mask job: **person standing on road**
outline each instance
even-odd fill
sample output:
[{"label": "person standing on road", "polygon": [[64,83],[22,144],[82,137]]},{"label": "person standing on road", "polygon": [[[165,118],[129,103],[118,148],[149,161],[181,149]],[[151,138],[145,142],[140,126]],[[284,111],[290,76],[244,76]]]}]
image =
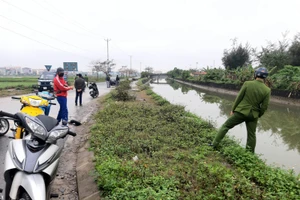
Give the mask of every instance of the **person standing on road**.
[{"label": "person standing on road", "polygon": [[106,74],[106,78],[107,88],[110,88],[110,79],[109,74]]},{"label": "person standing on road", "polygon": [[119,84],[119,81],[120,79],[117,74],[116,79],[116,86],[120,85]]},{"label": "person standing on road", "polygon": [[59,124],[61,120],[63,125],[67,125],[68,121],[68,117],[67,100],[67,92],[68,90],[72,90],[73,88],[72,86],[68,86],[64,79],[64,69],[59,67],[57,70],[56,75],[53,81],[54,87],[54,91],[56,95],[57,100],[60,105],[60,107],[59,112],[57,118]]},{"label": "person standing on road", "polygon": [[75,104],[77,107],[78,98],[79,96],[79,103],[81,107],[82,105],[82,95],[83,91],[85,88],[85,81],[82,75],[83,74],[78,74],[78,78],[75,81],[74,86],[76,90]]},{"label": "person standing on road", "polygon": [[247,123],[246,124],[247,132],[247,140],[246,149],[253,153],[254,153],[256,144],[256,129],[258,120],[265,112],[268,108],[270,98],[271,90],[264,83],[265,78],[268,76],[267,68],[261,67],[256,69],[254,75],[255,80],[251,81],[246,81],[243,85],[236,98],[231,110],[230,116],[227,120],[222,126],[218,132],[210,146],[217,147],[228,131],[230,129],[243,122]]}]

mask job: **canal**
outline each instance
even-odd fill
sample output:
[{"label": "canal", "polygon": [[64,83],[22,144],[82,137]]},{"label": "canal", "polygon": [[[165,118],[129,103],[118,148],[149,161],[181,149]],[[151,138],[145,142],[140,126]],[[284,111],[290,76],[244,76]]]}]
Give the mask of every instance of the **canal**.
[{"label": "canal", "polygon": [[[262,118],[259,119],[257,130],[257,142],[255,151],[267,164],[285,169],[293,169],[298,175],[300,172],[300,124],[298,120],[298,117],[300,113],[300,108],[286,105],[276,104],[270,104],[269,108]],[[187,111],[189,111],[210,122],[217,128],[221,126],[229,116],[235,96],[222,94],[191,87],[177,82],[173,82],[168,84],[151,84],[152,90],[156,93],[163,97],[173,104],[178,104],[184,106]],[[246,143],[247,134],[245,124],[242,123],[229,131],[227,135],[229,136],[238,142],[244,147]]]}]

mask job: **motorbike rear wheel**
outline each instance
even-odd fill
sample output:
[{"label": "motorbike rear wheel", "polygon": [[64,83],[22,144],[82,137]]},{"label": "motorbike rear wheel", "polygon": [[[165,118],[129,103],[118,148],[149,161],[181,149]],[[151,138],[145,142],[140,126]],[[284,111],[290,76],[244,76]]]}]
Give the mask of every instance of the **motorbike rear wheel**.
[{"label": "motorbike rear wheel", "polygon": [[10,124],[9,126],[9,121],[6,119],[1,118],[0,121],[0,136],[4,135],[8,132],[9,128]]}]

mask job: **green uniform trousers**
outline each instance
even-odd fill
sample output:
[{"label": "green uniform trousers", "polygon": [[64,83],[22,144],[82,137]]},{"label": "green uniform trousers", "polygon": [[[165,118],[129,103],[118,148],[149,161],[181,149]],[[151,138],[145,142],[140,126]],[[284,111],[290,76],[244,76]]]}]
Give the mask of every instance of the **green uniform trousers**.
[{"label": "green uniform trousers", "polygon": [[256,144],[256,129],[258,118],[254,118],[252,112],[247,116],[244,115],[238,112],[234,112],[234,114],[230,116],[227,120],[222,126],[215,137],[213,142],[213,146],[217,147],[228,131],[228,130],[241,123],[244,122],[246,123],[247,133],[247,140],[246,149],[254,153],[255,148]]}]

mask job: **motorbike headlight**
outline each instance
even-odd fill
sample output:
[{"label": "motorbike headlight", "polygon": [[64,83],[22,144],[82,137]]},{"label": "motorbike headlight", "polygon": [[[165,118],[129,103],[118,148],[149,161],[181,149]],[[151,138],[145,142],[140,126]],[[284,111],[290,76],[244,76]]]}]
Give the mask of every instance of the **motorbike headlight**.
[{"label": "motorbike headlight", "polygon": [[47,136],[47,132],[45,128],[43,126],[27,117],[25,117],[25,120],[27,125],[33,133],[36,136],[42,139],[45,139]]},{"label": "motorbike headlight", "polygon": [[53,82],[50,82],[50,85],[53,86]]},{"label": "motorbike headlight", "polygon": [[31,105],[35,107],[38,107],[40,104],[42,100],[37,100],[30,98],[29,99],[30,106]]},{"label": "motorbike headlight", "polygon": [[65,137],[69,130],[69,128],[67,127],[60,127],[60,129],[58,129],[51,131],[46,142],[50,143],[54,143],[55,142],[59,139]]},{"label": "motorbike headlight", "polygon": [[41,85],[41,82],[38,82],[38,85]]}]

